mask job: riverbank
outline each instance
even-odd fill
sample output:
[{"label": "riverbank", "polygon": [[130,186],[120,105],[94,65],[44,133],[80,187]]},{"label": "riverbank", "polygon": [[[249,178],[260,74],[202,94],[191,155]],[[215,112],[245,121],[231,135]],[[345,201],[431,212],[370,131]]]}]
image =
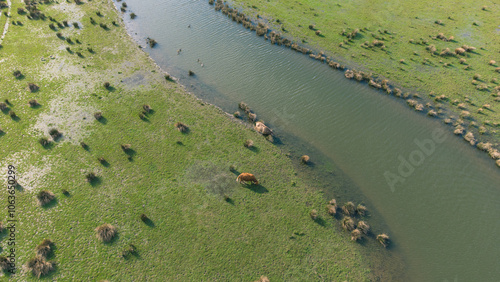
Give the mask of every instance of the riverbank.
[{"label": "riverbank", "polygon": [[[290,4],[286,2],[270,2],[257,0],[243,1],[230,1],[236,11],[244,13],[243,20],[233,16],[233,20],[240,22],[252,21],[258,33],[273,43],[282,44],[303,52],[316,59],[329,63],[336,69],[346,66],[355,72],[346,71],[346,77],[360,81],[379,89],[384,93],[405,99],[410,107],[451,125],[450,130],[481,150],[485,151],[500,165],[498,149],[500,118],[500,75],[498,46],[500,29],[496,26],[495,15],[500,7],[492,2],[481,5],[470,3],[459,5],[440,3],[449,8],[437,10],[423,2],[389,3],[380,1],[332,2],[309,1]],[[230,16],[233,10],[213,2],[217,8]],[[473,16],[469,11],[475,11]]]},{"label": "riverbank", "polygon": [[[164,74],[126,33],[121,19],[111,2],[94,0],[90,2],[52,2],[35,6],[45,17],[27,19],[28,13],[11,13],[16,25],[11,25],[0,49],[2,100],[8,106],[0,116],[1,167],[13,165],[18,179],[16,187],[16,252],[18,273],[10,277],[16,280],[35,280],[26,266],[41,241],[48,238],[54,242],[46,261],[57,263],[48,275],[50,279],[73,280],[128,280],[132,277],[139,280],[257,280],[262,274],[273,280],[342,280],[365,281],[373,277],[362,246],[350,241],[350,234],[339,230],[337,221],[325,211],[326,202],[322,195],[297,175],[289,158],[257,133],[230,119],[220,110],[195,98],[176,83],[165,79]],[[109,244],[96,239],[95,228],[106,223],[115,226],[118,234]],[[239,171],[257,174],[260,186],[241,186],[234,181]],[[49,190],[56,198],[41,207],[36,197],[43,190]],[[179,122],[188,125],[189,131],[183,134],[174,126]],[[21,1],[13,1],[11,11],[27,8]],[[317,209],[321,221],[311,221],[310,211]],[[6,234],[2,233],[2,256],[8,248]],[[242,146],[247,139],[253,140],[254,150]],[[7,190],[1,190],[1,198],[6,200]]]}]

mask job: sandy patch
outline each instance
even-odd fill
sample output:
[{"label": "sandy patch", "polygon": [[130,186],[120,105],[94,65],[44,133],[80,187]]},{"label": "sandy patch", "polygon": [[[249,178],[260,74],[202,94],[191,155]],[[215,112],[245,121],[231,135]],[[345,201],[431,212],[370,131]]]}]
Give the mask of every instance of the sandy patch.
[{"label": "sandy patch", "polygon": [[90,125],[97,122],[93,116],[98,110],[89,103],[87,94],[88,89],[94,87],[82,82],[77,82],[72,84],[67,85],[62,92],[64,95],[51,100],[47,106],[48,112],[39,115],[35,124],[30,131],[31,135],[42,136],[40,135],[48,136],[49,129],[56,128],[63,133],[63,137],[58,140],[58,143],[68,141],[75,144],[79,144],[82,139],[90,134],[89,130]]},{"label": "sandy patch", "polygon": [[[54,156],[46,156],[39,158],[34,162],[32,161],[34,156],[38,155],[40,154],[33,150],[29,151],[26,150],[14,153],[7,157],[3,160],[1,166],[6,167],[9,165],[14,165],[16,169],[16,177],[20,186],[19,190],[24,191],[30,191],[42,189],[50,176],[52,168],[56,161]],[[6,175],[2,179],[7,179]]]}]

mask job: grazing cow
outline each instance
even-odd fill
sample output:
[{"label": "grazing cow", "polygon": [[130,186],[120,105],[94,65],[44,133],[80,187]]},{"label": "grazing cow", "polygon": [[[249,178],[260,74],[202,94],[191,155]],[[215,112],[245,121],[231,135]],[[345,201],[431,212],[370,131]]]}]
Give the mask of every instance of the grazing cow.
[{"label": "grazing cow", "polygon": [[258,185],[259,183],[254,175],[249,173],[242,173],[237,177],[236,181],[241,183],[250,181],[253,184]]},{"label": "grazing cow", "polygon": [[255,130],[260,133],[267,136],[267,135],[271,135],[273,134],[272,130],[263,123],[261,122],[256,122],[255,126]]}]

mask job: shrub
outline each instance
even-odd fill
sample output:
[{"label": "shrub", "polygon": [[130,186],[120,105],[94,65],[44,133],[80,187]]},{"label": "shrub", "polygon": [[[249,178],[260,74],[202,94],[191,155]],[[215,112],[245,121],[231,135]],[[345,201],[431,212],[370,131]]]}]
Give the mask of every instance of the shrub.
[{"label": "shrub", "polygon": [[55,194],[51,192],[46,190],[41,190],[37,195],[38,202],[40,206],[44,206],[48,204],[54,200],[55,198]]},{"label": "shrub", "polygon": [[107,29],[108,28],[106,24],[102,23],[100,23],[99,26],[104,29]]},{"label": "shrub", "polygon": [[337,206],[335,205],[328,205],[326,206],[327,212],[327,213],[331,215],[335,215],[337,211]]},{"label": "shrub", "polygon": [[35,92],[39,90],[39,86],[35,85],[37,84],[32,83],[28,83],[28,87],[30,91],[31,92]]},{"label": "shrub", "polygon": [[244,147],[248,148],[252,148],[254,144],[252,140],[246,140],[244,143]]},{"label": "shrub", "polygon": [[39,256],[45,258],[50,254],[54,245],[54,244],[51,240],[47,239],[44,239],[36,248],[35,250],[38,257]]},{"label": "shrub", "polygon": [[90,53],[94,53],[94,50],[90,47],[87,48],[87,49]]},{"label": "shrub", "polygon": [[71,53],[71,50],[69,46],[65,48],[67,49],[66,50]]},{"label": "shrub", "polygon": [[57,37],[62,39],[63,37],[61,32],[60,32],[56,33],[56,35]]},{"label": "shrub", "polygon": [[85,175],[86,181],[90,183],[96,180],[97,179],[97,175],[93,172],[90,172]]},{"label": "shrub", "polygon": [[7,104],[3,102],[0,102],[0,110],[3,111],[7,110],[8,108]]},{"label": "shrub", "polygon": [[316,220],[318,218],[318,214],[317,210],[313,209],[310,213],[310,217],[314,220]]},{"label": "shrub", "polygon": [[13,73],[13,75],[17,78],[23,77],[22,76],[22,75],[21,71],[17,70],[16,69]]},{"label": "shrub", "polygon": [[143,222],[146,222],[150,220],[147,215],[143,214],[142,215],[141,213],[140,218]]},{"label": "shrub", "polygon": [[121,147],[123,151],[127,151],[131,149],[132,148],[131,144],[122,144]]},{"label": "shrub", "polygon": [[10,109],[9,113],[8,113],[11,118],[16,118],[17,116],[15,112],[11,110]]},{"label": "shrub", "polygon": [[107,162],[103,157],[99,157],[98,160],[101,164],[106,164]]},{"label": "shrub", "polygon": [[248,117],[250,121],[255,122],[257,119],[257,117],[255,113],[248,113]]},{"label": "shrub", "polygon": [[195,74],[193,71],[189,70],[188,73],[189,76],[194,76]]},{"label": "shrub", "polygon": [[64,26],[68,27],[69,26],[68,21],[64,20],[63,23]]},{"label": "shrub", "polygon": [[321,31],[320,30],[316,30],[315,33],[315,34],[319,36],[320,34],[321,36]]},{"label": "shrub", "polygon": [[376,240],[385,247],[387,247],[389,243],[389,236],[386,234],[379,234],[378,236],[377,234]]},{"label": "shrub", "polygon": [[362,238],[362,234],[360,230],[359,229],[355,229],[351,231],[351,241],[357,241],[361,239]]},{"label": "shrub", "polygon": [[45,147],[46,146],[50,143],[50,140],[49,139],[45,137],[41,137],[39,140],[39,143],[43,146]]},{"label": "shrub", "polygon": [[188,131],[188,126],[180,122],[179,122],[175,123],[175,125],[176,129],[183,133]]},{"label": "shrub", "polygon": [[96,112],[95,111],[94,116],[96,120],[101,120],[103,117],[101,112]]},{"label": "shrub", "polygon": [[238,111],[237,111],[233,113],[233,116],[236,118],[240,118],[241,117],[241,113]]},{"label": "shrub", "polygon": [[33,275],[39,278],[48,274],[52,271],[54,270],[54,263],[52,262],[46,261],[45,257],[37,256],[29,260],[27,265],[29,270],[31,271]]},{"label": "shrub", "polygon": [[344,217],[342,221],[342,228],[348,231],[352,231],[354,228],[354,224],[355,226],[353,219],[349,217]]},{"label": "shrub", "polygon": [[63,195],[68,196],[70,195],[69,191],[68,191],[65,189],[60,190],[62,191]]},{"label": "shrub", "polygon": [[66,40],[69,44],[72,44],[74,42],[70,39],[72,38],[67,37]]},{"label": "shrub", "polygon": [[62,133],[56,129],[54,128],[49,130],[49,136],[50,134],[53,139],[57,139],[57,138],[61,137]]},{"label": "shrub", "polygon": [[356,211],[354,203],[349,201],[342,207],[342,211],[347,215],[354,215],[355,211]]},{"label": "shrub", "polygon": [[109,89],[110,85],[110,83],[108,82],[104,82],[103,86],[105,87],[103,88]]},{"label": "shrub", "polygon": [[310,157],[307,155],[302,155],[300,159],[303,164],[308,164],[310,161]]},{"label": "shrub", "polygon": [[367,210],[365,206],[361,204],[358,204],[357,208],[356,206],[356,211],[359,215],[363,216],[365,215]]},{"label": "shrub", "polygon": [[80,142],[80,145],[83,149],[88,150],[89,147],[88,146],[85,142]]},{"label": "shrub", "polygon": [[490,65],[495,65],[496,63],[496,61],[492,60],[491,60],[487,63]]},{"label": "shrub", "polygon": [[360,221],[359,223],[358,221],[358,225],[357,228],[362,232],[365,234],[368,234],[370,230],[370,228],[369,224],[364,221]]},{"label": "shrub", "polygon": [[109,242],[116,236],[117,232],[116,228],[113,225],[109,224],[104,224],[99,226],[95,229],[97,238],[101,241],[105,242]]},{"label": "shrub", "polygon": [[77,22],[76,22],[73,23],[74,28],[77,28],[78,30],[79,26]]},{"label": "shrub", "polygon": [[28,102],[28,103],[30,107],[35,107],[39,105],[39,104],[36,99],[33,99]]},{"label": "shrub", "polygon": [[9,271],[13,270],[13,268],[8,258],[4,256],[0,256],[0,269],[5,272],[9,272]]},{"label": "shrub", "polygon": [[150,113],[152,111],[152,107],[150,105],[146,104],[143,105],[143,109],[146,113]]},{"label": "shrub", "polygon": [[131,13],[130,16],[131,19],[135,19],[137,15],[135,13]]},{"label": "shrub", "polygon": [[152,48],[157,44],[157,41],[153,39],[148,37],[146,40],[149,46]]}]

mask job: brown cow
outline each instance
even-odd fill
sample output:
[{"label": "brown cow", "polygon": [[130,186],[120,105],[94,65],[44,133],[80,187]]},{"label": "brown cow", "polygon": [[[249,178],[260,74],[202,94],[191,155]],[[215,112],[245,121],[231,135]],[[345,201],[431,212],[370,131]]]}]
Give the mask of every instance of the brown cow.
[{"label": "brown cow", "polygon": [[242,173],[237,177],[236,181],[241,183],[249,181],[253,183],[252,184],[258,185],[259,183],[254,175],[249,173]]}]

